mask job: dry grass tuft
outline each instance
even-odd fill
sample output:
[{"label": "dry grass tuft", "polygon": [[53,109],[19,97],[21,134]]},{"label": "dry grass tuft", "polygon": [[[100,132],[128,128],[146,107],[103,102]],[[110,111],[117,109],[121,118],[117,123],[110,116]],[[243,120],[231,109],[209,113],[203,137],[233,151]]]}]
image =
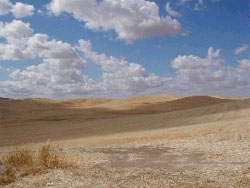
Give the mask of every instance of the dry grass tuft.
[{"label": "dry grass tuft", "polygon": [[238,188],[243,188],[250,187],[250,167],[248,167],[243,173],[243,175],[239,181],[238,181],[236,185],[237,187]]},{"label": "dry grass tuft", "polygon": [[28,165],[33,165],[35,157],[33,152],[32,152],[27,148],[18,148],[16,147],[13,152],[12,152],[8,154],[4,157],[4,161],[10,165],[17,167]]},{"label": "dry grass tuft", "polygon": [[15,181],[16,179],[31,175],[35,175],[39,173],[44,173],[48,170],[53,169],[64,169],[69,168],[75,166],[67,160],[65,155],[60,147],[53,147],[48,143],[40,148],[38,152],[32,152],[29,148],[22,149],[24,148],[15,148],[13,152],[10,153],[3,157],[3,166],[2,174],[0,171],[0,185],[4,185],[9,184]]},{"label": "dry grass tuft", "polygon": [[7,167],[3,169],[3,172],[0,177],[0,185],[6,185],[11,183],[15,181],[16,179],[16,171],[11,167]]},{"label": "dry grass tuft", "polygon": [[43,145],[38,154],[38,156],[39,164],[44,167],[50,169],[64,169],[72,166],[72,164],[67,161],[63,152],[62,153],[62,148],[57,147],[57,148],[52,149],[50,144],[45,144],[47,145]]}]

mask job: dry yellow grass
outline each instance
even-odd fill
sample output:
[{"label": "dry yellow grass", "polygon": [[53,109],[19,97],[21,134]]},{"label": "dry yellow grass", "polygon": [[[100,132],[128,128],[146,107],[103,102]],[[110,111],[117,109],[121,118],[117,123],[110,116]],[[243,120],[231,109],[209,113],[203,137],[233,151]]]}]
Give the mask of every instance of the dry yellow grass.
[{"label": "dry yellow grass", "polygon": [[60,147],[53,147],[53,149],[49,143],[47,143],[40,148],[38,152],[33,152],[28,148],[24,148],[16,147],[14,150],[2,157],[3,161],[4,168],[0,174],[0,185],[5,185],[14,182],[16,179],[31,175],[35,175],[38,173],[43,173],[47,171],[45,170],[52,169],[65,169],[74,166],[72,161],[71,163],[67,160],[65,155]]},{"label": "dry yellow grass", "polygon": [[240,180],[236,182],[235,187],[238,188],[246,188],[250,187],[250,167],[247,168],[243,171],[240,179],[238,179]]},{"label": "dry yellow grass", "polygon": [[1,187],[2,185],[6,185],[11,183],[15,181],[16,179],[16,171],[11,167],[5,167],[3,170],[2,175],[0,177],[0,183]]},{"label": "dry yellow grass", "polygon": [[50,144],[47,144],[42,146],[38,153],[38,161],[41,166],[50,169],[63,169],[71,167],[74,164],[67,161],[65,155],[62,150],[63,149],[59,147],[52,149]]},{"label": "dry yellow grass", "polygon": [[27,148],[21,148],[15,147],[14,151],[11,152],[4,157],[4,161],[10,165],[17,167],[28,165],[33,165],[34,159],[35,157],[33,152],[32,152]]}]

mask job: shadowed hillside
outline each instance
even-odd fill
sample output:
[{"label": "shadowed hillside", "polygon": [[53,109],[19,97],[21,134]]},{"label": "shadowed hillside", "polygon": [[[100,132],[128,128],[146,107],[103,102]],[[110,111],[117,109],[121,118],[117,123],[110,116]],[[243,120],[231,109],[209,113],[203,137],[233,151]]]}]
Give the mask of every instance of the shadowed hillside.
[{"label": "shadowed hillside", "polygon": [[79,120],[84,120],[102,118],[107,118],[121,116],[127,116],[141,114],[150,114],[168,112],[194,108],[228,102],[232,100],[203,96],[179,97],[158,97],[160,98],[154,97],[141,97],[116,100],[112,99],[93,98],[87,99],[77,99],[73,100],[57,101],[46,99],[30,99],[16,100],[6,99],[0,101],[1,117],[1,124],[17,123],[38,120],[43,121],[60,121],[79,118]]}]

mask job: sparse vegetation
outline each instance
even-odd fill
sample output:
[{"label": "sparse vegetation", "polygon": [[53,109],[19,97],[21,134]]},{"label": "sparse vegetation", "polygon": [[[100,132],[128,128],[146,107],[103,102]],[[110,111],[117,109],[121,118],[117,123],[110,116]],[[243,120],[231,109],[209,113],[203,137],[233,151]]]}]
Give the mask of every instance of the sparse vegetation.
[{"label": "sparse vegetation", "polygon": [[45,146],[44,144],[38,153],[38,157],[39,165],[45,168],[52,169],[64,169],[72,166],[72,163],[68,162],[65,158],[65,156],[62,150],[63,149],[59,147],[52,149],[50,144],[46,144]]},{"label": "sparse vegetation", "polygon": [[[123,100],[112,100],[98,104],[91,102],[79,100],[70,103],[63,101],[42,101],[30,99],[4,101],[3,122],[0,126],[0,134],[6,132],[0,138],[0,188],[32,188],[36,187],[45,188],[81,187],[102,188],[112,187],[147,188],[163,187],[180,188],[226,188],[230,187],[241,188],[250,188],[249,135],[250,126],[249,122],[250,106],[250,99],[231,101],[220,104],[212,103],[218,99],[199,97],[171,99],[158,97],[135,98]],[[45,138],[53,138],[53,145],[48,142],[39,148],[35,147],[25,148],[26,147],[8,148],[18,143],[29,144],[31,141],[36,144]],[[67,145],[67,149],[54,145],[58,144]],[[30,129],[33,125],[37,125],[31,134]],[[77,161],[77,166],[73,163],[68,161]]]},{"label": "sparse vegetation", "polygon": [[13,182],[17,179],[25,176],[38,174],[39,173],[44,173],[50,169],[64,169],[72,167],[73,163],[68,161],[62,150],[62,148],[58,147],[53,147],[48,143],[40,148],[38,152],[32,151],[28,148],[20,148],[16,147],[14,150],[3,157],[3,167],[0,172],[0,185],[5,185]]},{"label": "sparse vegetation", "polygon": [[250,187],[250,167],[249,167],[244,171],[243,172],[242,177],[240,179],[236,184],[237,188],[241,188]]},{"label": "sparse vegetation", "polygon": [[0,185],[4,185],[9,184],[15,181],[16,179],[16,171],[11,167],[3,167],[5,168],[1,170],[3,171],[0,177]]},{"label": "sparse vegetation", "polygon": [[13,151],[4,157],[4,161],[8,164],[12,166],[17,167],[29,165],[33,165],[34,160],[35,158],[34,153],[27,148],[18,148],[16,147]]}]

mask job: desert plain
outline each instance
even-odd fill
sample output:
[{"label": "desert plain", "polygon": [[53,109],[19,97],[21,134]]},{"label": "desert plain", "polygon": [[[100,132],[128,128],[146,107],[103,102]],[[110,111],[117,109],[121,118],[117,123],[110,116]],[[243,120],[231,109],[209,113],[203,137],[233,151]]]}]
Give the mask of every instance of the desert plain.
[{"label": "desert plain", "polygon": [[19,176],[12,182],[1,185],[1,187],[12,188],[45,188],[49,187],[60,188],[150,188],[232,188],[239,187],[246,188],[250,186],[250,98],[236,98],[220,96],[174,96],[165,94],[153,96],[140,96],[123,99],[91,98],[66,100],[34,99],[16,99],[0,98],[0,177],[6,164],[3,158],[13,151],[15,147],[24,147],[36,152],[41,145],[49,141],[51,145],[60,147],[65,155],[74,165],[68,168],[49,169],[41,173],[29,174],[25,176]]}]

